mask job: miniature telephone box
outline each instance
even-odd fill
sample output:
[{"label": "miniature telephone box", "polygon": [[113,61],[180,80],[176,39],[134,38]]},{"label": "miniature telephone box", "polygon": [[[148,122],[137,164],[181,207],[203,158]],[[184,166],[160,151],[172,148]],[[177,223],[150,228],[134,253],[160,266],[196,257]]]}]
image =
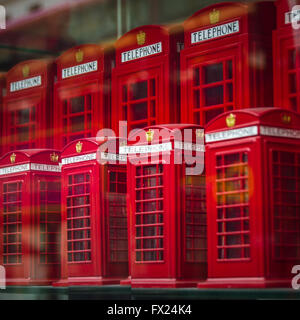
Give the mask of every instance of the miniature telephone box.
[{"label": "miniature telephone box", "polygon": [[[296,5],[300,6],[300,1],[298,0],[279,0],[275,3],[277,8],[277,29],[273,33],[274,77],[274,105],[280,107],[288,109],[300,113],[300,42],[300,7],[297,9],[293,9]],[[294,23],[297,27],[292,27]]]},{"label": "miniature telephone box", "polygon": [[[120,148],[120,152],[128,153],[128,196],[128,215],[130,271],[131,277],[130,283],[132,287],[191,287],[196,286],[197,279],[205,279],[207,272],[206,214],[205,178],[201,168],[196,176],[185,170],[196,165],[186,159],[193,156],[200,166],[203,161],[204,144],[195,142],[197,134],[198,138],[204,137],[203,129],[199,126],[179,124],[151,126],[140,130],[131,138],[129,137],[128,145]],[[134,144],[129,141],[139,141]],[[181,164],[176,160],[181,159]],[[189,137],[187,131],[191,132]]]},{"label": "miniature telephone box", "polygon": [[[3,113],[3,98],[5,94],[6,90],[6,80],[5,73],[0,73],[0,118],[1,128],[3,125],[3,120],[4,122]],[[0,158],[2,155],[2,148],[3,140],[3,136],[1,133],[0,142]]]},{"label": "miniature telephone box", "polygon": [[[123,155],[119,157],[118,152],[110,152],[103,149],[103,142],[97,142],[97,138],[87,138],[70,142],[62,151],[62,226],[62,273],[61,280],[54,285],[60,286],[75,285],[93,285],[116,284],[122,279],[128,276],[128,259],[126,193],[126,157]],[[118,140],[114,139],[106,143],[116,143],[115,151],[119,149]],[[99,162],[99,158],[104,159],[111,160],[105,164]],[[113,158],[115,163],[110,163]]]},{"label": "miniature telephone box", "polygon": [[200,10],[184,22],[184,48],[181,52],[181,121],[189,123],[204,125],[218,115],[226,111],[237,109],[253,107],[264,107],[272,105],[273,86],[272,81],[272,30],[275,26],[275,10],[273,2],[265,2],[247,3],[229,2],[219,3]]},{"label": "miniature telephone box", "polygon": [[110,73],[113,55],[109,50],[95,44],[87,44],[72,48],[64,53],[56,60],[57,70],[57,81],[55,85],[55,147],[62,148],[73,140],[96,136],[98,130],[110,127]]},{"label": "miniature telephone box", "polygon": [[54,150],[44,149],[30,149],[10,152],[0,158],[0,264],[4,266],[6,271],[6,285],[49,285],[60,277],[60,228],[61,221],[60,198],[61,189],[60,166],[60,153]]},{"label": "miniature telephone box", "polygon": [[44,148],[52,146],[52,142],[53,110],[52,105],[53,63],[49,60],[29,60],[18,64],[8,71],[6,79],[7,90],[4,100],[3,128],[4,148],[5,152],[16,150],[34,148]]},{"label": "miniature telephone box", "polygon": [[129,31],[118,40],[115,45],[116,49],[116,66],[112,72],[112,127],[117,133],[119,128],[119,121],[127,121],[128,132],[135,128],[140,128],[161,123],[172,123],[179,122],[179,52],[183,42],[183,36],[181,28],[177,27],[170,28],[152,25],[150,26],[142,26]]},{"label": "miniature telephone box", "polygon": [[220,115],[209,123],[206,129],[205,139],[206,147],[207,202],[208,254],[208,280],[197,285],[201,288],[210,287],[270,287],[291,286],[291,271],[293,266],[300,264],[300,145],[300,115],[280,108],[254,108],[230,112]]}]

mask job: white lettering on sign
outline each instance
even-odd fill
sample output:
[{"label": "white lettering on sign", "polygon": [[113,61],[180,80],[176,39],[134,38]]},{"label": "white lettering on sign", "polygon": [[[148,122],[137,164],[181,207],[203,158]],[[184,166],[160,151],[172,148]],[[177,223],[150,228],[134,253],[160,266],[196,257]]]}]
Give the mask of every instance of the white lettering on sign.
[{"label": "white lettering on sign", "polygon": [[286,12],[285,15],[285,24],[291,24],[289,23],[300,21],[300,10],[292,10],[294,11]]},{"label": "white lettering on sign", "polygon": [[191,43],[193,44],[209,40],[220,37],[237,33],[240,31],[239,25],[239,21],[237,20],[232,22],[217,26],[206,29],[191,33]]},{"label": "white lettering on sign", "polygon": [[62,79],[63,79],[79,75],[95,71],[99,70],[98,69],[98,61],[93,61],[91,62],[85,63],[80,65],[74,66],[68,68],[62,69]]},{"label": "white lettering on sign", "polygon": [[101,152],[101,159],[103,160],[122,161],[126,162],[127,160],[127,156],[125,155],[115,154],[103,152]]},{"label": "white lettering on sign", "polygon": [[162,52],[162,42],[159,42],[157,43],[142,47],[132,50],[124,52],[121,53],[121,61],[122,63],[134,60],[152,55],[158,54]]},{"label": "white lettering on sign", "polygon": [[120,146],[119,149],[119,153],[122,154],[139,154],[150,153],[163,152],[172,150],[172,145],[173,144],[170,142],[165,143],[152,145],[132,146]]},{"label": "white lettering on sign", "polygon": [[246,127],[242,128],[234,129],[223,131],[212,133],[205,134],[205,142],[207,143],[221,141],[234,139],[247,137],[252,136],[254,136],[258,134],[258,127],[256,126],[249,126],[251,127]]},{"label": "white lettering on sign", "polygon": [[37,171],[54,172],[60,172],[61,170],[60,166],[57,166],[44,164],[30,163],[32,164],[27,163],[27,164],[18,165],[2,168],[0,170],[0,175],[3,175],[17,173],[23,172],[31,170]]},{"label": "white lettering on sign", "polygon": [[287,138],[300,139],[300,130],[296,130],[283,128],[275,127],[261,126],[260,129],[260,134],[262,135],[280,137]]},{"label": "white lettering on sign", "polygon": [[30,78],[23,80],[22,80],[15,82],[10,83],[10,92],[13,92],[30,88],[39,86],[42,84],[41,77],[42,76],[37,76],[35,77]]},{"label": "white lettering on sign", "polygon": [[192,151],[205,152],[205,146],[201,144],[188,143],[188,142],[175,141],[174,144],[174,148],[177,149],[189,151]]},{"label": "white lettering on sign", "polygon": [[30,164],[28,163],[26,164],[25,164],[13,166],[2,168],[0,170],[0,175],[4,175],[9,174],[22,172],[31,170],[30,169]]},{"label": "white lettering on sign", "polygon": [[61,172],[61,167],[59,166],[44,164],[31,163],[31,170],[39,171],[54,172]]},{"label": "white lettering on sign", "polygon": [[87,154],[73,157],[63,158],[62,161],[62,165],[65,165],[69,164],[81,162],[93,160],[96,160],[96,153],[91,153],[93,154]]}]

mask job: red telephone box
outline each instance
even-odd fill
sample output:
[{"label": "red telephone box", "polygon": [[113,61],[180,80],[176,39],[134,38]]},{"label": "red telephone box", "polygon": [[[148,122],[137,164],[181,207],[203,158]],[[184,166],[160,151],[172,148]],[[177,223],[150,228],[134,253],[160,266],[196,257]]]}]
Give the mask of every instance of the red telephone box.
[{"label": "red telephone box", "polygon": [[183,36],[181,28],[177,27],[169,28],[161,26],[150,25],[136,28],[128,32],[119,39],[115,44],[116,50],[116,66],[112,72],[112,127],[117,133],[119,128],[119,121],[123,120],[127,121],[128,133],[134,128],[141,128],[147,126],[162,123],[179,122],[179,52],[183,42]]},{"label": "red telephone box", "polygon": [[7,88],[6,95],[4,99],[4,120],[3,127],[4,151],[16,150],[34,148],[43,148],[52,146],[52,142],[53,110],[52,105],[53,63],[49,60],[29,60],[18,64],[8,71],[6,79]]},{"label": "red telephone box", "polygon": [[197,287],[262,287],[291,286],[292,275],[291,271],[293,266],[300,263],[300,186],[299,182],[300,172],[300,116],[295,113],[277,108],[254,108],[224,113],[213,120],[207,126],[205,135],[206,147],[207,200],[208,246],[208,278],[206,282],[199,283]]},{"label": "red telephone box", "polygon": [[67,144],[73,140],[96,136],[98,130],[104,128],[110,127],[110,74],[113,55],[109,50],[95,44],[87,44],[72,48],[65,52],[56,60],[57,70],[57,81],[55,85],[55,144],[57,148],[62,148]]},{"label": "red telephone box", "polygon": [[[62,257],[62,273],[61,280],[55,285],[99,285],[120,283],[120,279],[128,276],[127,220],[126,207],[126,157],[122,156],[120,160],[118,153],[99,152],[102,143],[93,138],[87,138],[70,142],[62,151],[62,181],[63,185],[62,192],[62,245],[61,249]],[[100,155],[108,158],[112,157],[117,160],[115,164],[108,163],[103,165],[98,161]],[[119,150],[117,145],[115,150]]]},{"label": "red telephone box", "polygon": [[41,149],[30,149],[10,152],[0,158],[0,264],[4,266],[6,271],[6,285],[46,285],[59,278],[60,274],[60,226],[61,222],[60,199],[60,154],[57,150]]},{"label": "red telephone box", "polygon": [[218,115],[229,110],[253,107],[264,107],[272,105],[273,86],[272,81],[272,30],[275,26],[275,12],[273,3],[268,1],[252,3],[224,2],[209,6],[197,12],[184,22],[185,45],[181,53],[181,121],[189,123],[205,124]]},{"label": "red telephone box", "polygon": [[[0,73],[0,118],[1,128],[3,125],[3,98],[5,94],[6,84],[6,80],[5,73]],[[0,154],[2,157],[2,151],[3,137],[1,133],[0,144]]]},{"label": "red telephone box", "polygon": [[[175,124],[171,125],[163,125],[151,126],[139,131],[129,140],[133,141],[139,137],[138,143],[134,144],[129,141],[127,146],[120,148],[120,152],[128,153],[128,192],[129,196],[128,205],[129,215],[128,220],[131,287],[189,287],[196,286],[197,279],[205,279],[207,274],[206,213],[205,178],[203,174],[194,175],[186,173],[186,169],[192,165],[184,161],[180,164],[174,160],[178,158],[178,151],[184,150],[186,155],[191,156],[198,147],[202,153],[204,145],[195,143],[195,133],[200,137],[204,135],[202,127],[194,125]],[[184,130],[189,130],[193,133],[187,138]],[[178,131],[184,138],[184,142],[177,137]]]},{"label": "red telephone box", "polygon": [[[300,10],[292,10],[295,5],[300,5],[300,0],[279,0],[275,3],[277,8],[277,29],[273,33],[274,77],[274,102],[275,106],[289,109],[300,113],[300,87],[299,83],[300,71]],[[293,20],[298,27],[298,29],[293,28]]]}]

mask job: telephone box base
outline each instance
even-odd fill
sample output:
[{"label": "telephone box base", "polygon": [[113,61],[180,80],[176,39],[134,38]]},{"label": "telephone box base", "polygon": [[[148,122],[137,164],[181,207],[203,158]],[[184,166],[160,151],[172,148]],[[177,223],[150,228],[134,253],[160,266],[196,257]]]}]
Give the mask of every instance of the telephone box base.
[{"label": "telephone box base", "polygon": [[167,279],[159,278],[153,279],[155,278],[143,279],[131,279],[131,283],[130,284],[132,288],[175,288],[196,287],[199,280],[187,280]]},{"label": "telephone box base", "polygon": [[98,286],[107,285],[120,284],[120,278],[113,278],[93,277],[73,277],[65,280],[61,280],[54,283],[53,282],[53,286],[57,287],[70,286],[81,286],[79,285],[86,286]]},{"label": "telephone box base", "polygon": [[289,288],[291,287],[291,279],[272,279],[272,280],[261,277],[249,278],[209,278],[203,282],[199,282],[197,285],[198,288],[280,288],[284,287]]},{"label": "telephone box base", "polygon": [[57,280],[56,279],[38,280],[26,279],[22,278],[24,279],[12,279],[6,280],[6,286],[47,286],[52,285],[53,282]]},{"label": "telephone box base", "polygon": [[120,285],[129,286],[131,285],[131,282],[132,280],[130,275],[129,277],[120,281]]}]

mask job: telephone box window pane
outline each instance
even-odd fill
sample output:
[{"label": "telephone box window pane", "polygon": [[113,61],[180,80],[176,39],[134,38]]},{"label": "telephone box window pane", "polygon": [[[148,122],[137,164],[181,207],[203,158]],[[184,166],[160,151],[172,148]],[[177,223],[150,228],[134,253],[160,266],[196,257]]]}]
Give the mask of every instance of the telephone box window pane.
[{"label": "telephone box window pane", "polygon": [[225,78],[229,79],[232,79],[233,75],[232,62],[232,60],[228,60],[226,66],[227,64],[227,77]]},{"label": "telephone box window pane", "polygon": [[138,82],[130,85],[131,99],[132,100],[136,100],[140,99],[147,98],[148,94],[148,82],[146,81],[141,81],[143,82]]},{"label": "telephone box window pane", "polygon": [[83,131],[85,129],[84,126],[84,116],[76,116],[78,117],[74,117],[70,118],[71,127],[71,131],[74,132]]},{"label": "telephone box window pane", "polygon": [[122,100],[123,102],[127,102],[128,98],[128,94],[127,87],[128,86],[124,85],[122,87]]},{"label": "telephone box window pane", "polygon": [[227,84],[226,89],[227,87],[227,102],[233,102],[233,85],[234,84],[231,83]]},{"label": "telephone box window pane", "polygon": [[131,105],[132,115],[132,117],[131,115],[133,121],[138,120],[147,119],[148,115],[148,103],[146,102],[141,102],[143,103],[133,104]]},{"label": "telephone box window pane", "polygon": [[274,211],[273,222],[273,238],[275,239],[273,245],[273,258],[276,260],[286,261],[298,259],[296,258],[300,256],[300,187],[299,181],[300,159],[300,153],[273,150],[271,158],[273,171],[272,171],[273,205]]},{"label": "telephone box window pane", "polygon": [[3,265],[12,264],[18,264],[22,263],[22,219],[21,202],[22,182],[10,182],[8,183],[4,183],[2,191],[3,193],[3,232],[2,236],[3,258]]},{"label": "telephone box window pane", "polygon": [[205,106],[210,106],[214,105],[221,104],[224,102],[223,91],[223,85],[218,86],[212,87],[211,87],[203,89],[204,96],[205,100]]},{"label": "telephone box window pane", "polygon": [[204,77],[204,83],[207,84],[215,82],[222,81],[223,79],[223,63],[219,63],[217,64],[213,64],[203,67]]},{"label": "telephone box window pane", "polygon": [[205,111],[204,110],[205,116],[205,123],[207,123],[214,118],[225,111],[224,110],[223,108],[219,108],[217,109],[213,109]]},{"label": "telephone box window pane", "polygon": [[296,73],[293,73],[289,75],[289,92],[292,93],[296,93],[297,89],[295,88],[297,88]]},{"label": "telephone box window pane", "polygon": [[194,86],[199,86],[200,84],[200,74],[199,67],[195,68],[194,68],[193,72]]},{"label": "telephone box window pane", "polygon": [[71,98],[70,101],[70,113],[75,113],[84,112],[84,96],[78,96],[80,97]]},{"label": "telephone box window pane", "polygon": [[17,111],[17,124],[24,124],[30,122],[30,109],[22,109]]},{"label": "telephone box window pane", "polygon": [[293,49],[289,51],[289,56],[288,61],[289,69],[295,69],[296,67],[296,49]]},{"label": "telephone box window pane", "polygon": [[[162,261],[163,257],[163,237],[164,233],[163,212],[163,201],[159,199],[163,198],[163,181],[161,175],[164,168],[160,165],[145,165],[143,166],[138,166],[136,170],[136,179],[137,183],[136,196],[136,227],[135,242],[136,262]],[[137,182],[143,180],[142,184]]]},{"label": "telephone box window pane", "polygon": [[239,152],[235,153],[217,155],[216,159],[218,170],[224,169],[224,175],[218,175],[216,180],[217,186],[217,199],[219,199],[217,205],[218,216],[216,221],[218,229],[217,235],[218,239],[218,243],[217,247],[218,253],[218,259],[222,260],[237,259],[246,259],[250,258],[250,243],[249,239],[250,231],[249,221],[248,170],[246,169],[248,165],[248,156],[246,152]]},{"label": "telephone box window pane", "polygon": [[29,139],[29,127],[25,126],[27,127],[18,127],[17,130],[17,134],[18,140],[16,141],[21,142],[28,141]]}]

